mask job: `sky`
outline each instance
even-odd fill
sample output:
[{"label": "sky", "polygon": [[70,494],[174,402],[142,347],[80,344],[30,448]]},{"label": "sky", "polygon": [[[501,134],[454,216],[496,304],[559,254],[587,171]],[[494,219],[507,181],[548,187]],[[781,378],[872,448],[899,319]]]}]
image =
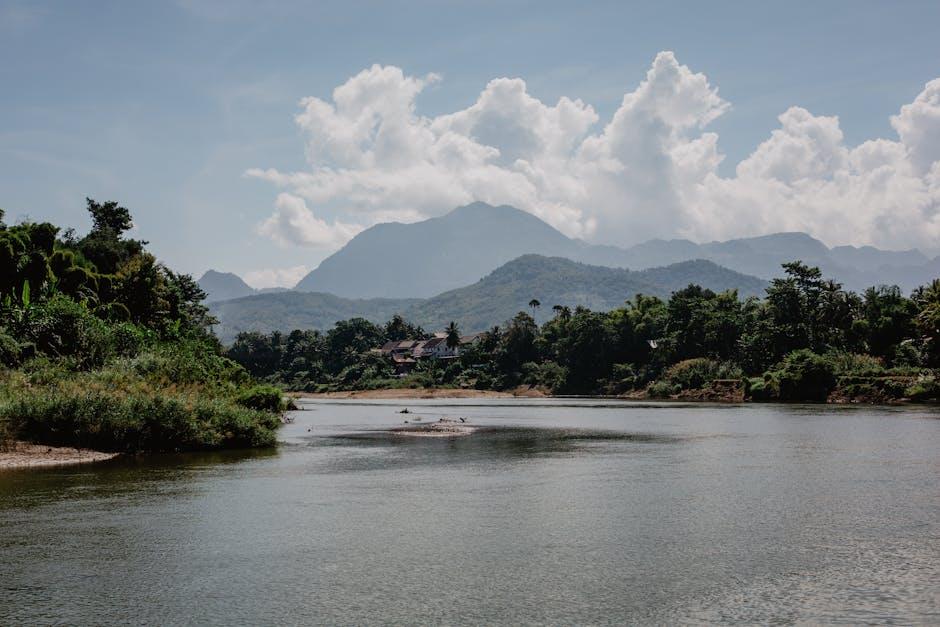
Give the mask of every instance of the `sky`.
[{"label": "sky", "polygon": [[135,235],[172,268],[198,275],[210,268],[238,273],[255,286],[291,285],[360,230],[378,222],[423,220],[476,200],[524,208],[575,238],[624,246],[659,237],[707,241],[801,229],[829,244],[940,250],[940,2],[518,2],[307,2],[250,0],[51,2],[0,0],[0,204],[8,221],[47,220],[82,231],[89,227],[84,199],[117,200],[132,211]]}]

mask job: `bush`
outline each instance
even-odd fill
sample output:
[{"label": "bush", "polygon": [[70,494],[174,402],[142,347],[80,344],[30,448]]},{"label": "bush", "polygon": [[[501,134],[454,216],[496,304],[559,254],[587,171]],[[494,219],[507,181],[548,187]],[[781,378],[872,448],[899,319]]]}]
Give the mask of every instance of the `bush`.
[{"label": "bush", "polygon": [[771,376],[767,375],[764,377],[760,377],[745,379],[745,396],[755,401],[769,401],[774,400],[779,397],[779,386],[776,380]]},{"label": "bush", "polygon": [[884,371],[884,365],[881,359],[870,355],[853,353],[841,351],[833,351],[826,354],[826,358],[832,365],[835,374],[842,376],[855,376],[868,377],[881,375]]},{"label": "bush", "polygon": [[667,370],[664,379],[684,390],[703,388],[705,384],[718,379],[739,379],[742,375],[741,369],[732,364],[722,363],[705,358],[693,358],[676,363]]},{"label": "bush", "polygon": [[213,347],[198,341],[182,341],[174,344],[164,344],[137,356],[131,363],[132,369],[141,377],[178,384],[192,384],[199,383],[211,386],[225,384],[242,385],[248,383],[250,378],[247,372],[234,361],[218,354]]},{"label": "bush", "polygon": [[806,349],[791,352],[785,357],[781,368],[773,374],[779,386],[779,396],[781,400],[824,402],[836,384],[835,370],[833,365],[829,360]]},{"label": "bush", "polygon": [[609,388],[613,393],[618,393],[636,388],[639,381],[639,377],[633,364],[629,363],[614,364],[612,368],[612,375],[609,384]]},{"label": "bush", "polygon": [[682,387],[668,381],[663,380],[661,381],[657,381],[649,385],[647,389],[647,395],[651,398],[668,398],[680,392]]},{"label": "bush", "polygon": [[116,393],[93,389],[86,391],[70,387],[24,391],[11,401],[0,406],[0,422],[7,420],[22,437],[46,444],[85,447],[105,451],[136,453],[269,446],[274,445],[280,420],[276,414],[241,407],[225,400],[209,398],[193,400],[185,397],[150,393]]},{"label": "bush", "polygon": [[278,388],[272,385],[255,385],[240,392],[236,397],[235,402],[240,406],[251,409],[273,412],[280,412],[284,410],[286,406],[282,391]]},{"label": "bush", "polygon": [[568,370],[553,361],[547,361],[542,363],[530,362],[525,363],[521,366],[523,374],[522,383],[535,386],[541,386],[555,393],[562,391],[565,385],[568,375]]},{"label": "bush", "polygon": [[0,330],[0,365],[10,367],[18,365],[21,358],[22,350],[18,342],[12,337]]},{"label": "bush", "polygon": [[940,399],[940,384],[934,376],[924,376],[905,390],[905,396],[914,401],[921,401],[936,400]]},{"label": "bush", "polygon": [[149,339],[146,331],[133,324],[124,322],[112,325],[110,330],[112,350],[115,355],[122,357],[134,357],[138,355]]},{"label": "bush", "polygon": [[111,333],[107,324],[88,310],[85,305],[62,295],[57,295],[44,302],[29,309],[23,324],[23,335],[35,345],[37,351],[50,356],[73,357],[80,369],[91,369],[101,367],[113,353]]}]

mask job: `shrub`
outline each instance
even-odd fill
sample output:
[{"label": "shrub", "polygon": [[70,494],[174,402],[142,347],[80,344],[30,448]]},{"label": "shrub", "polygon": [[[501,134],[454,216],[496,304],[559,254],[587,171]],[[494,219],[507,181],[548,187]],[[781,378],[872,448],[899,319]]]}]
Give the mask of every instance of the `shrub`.
[{"label": "shrub", "polygon": [[553,392],[558,392],[563,390],[568,376],[568,370],[562,366],[553,361],[546,361],[541,363],[531,362],[524,363],[521,368],[523,373],[522,383],[535,386],[541,386]]},{"label": "shrub", "polygon": [[693,358],[676,363],[667,370],[665,374],[666,380],[684,390],[689,389],[699,389],[707,383],[717,379],[739,379],[742,375],[741,369],[732,364],[722,363],[705,358]]},{"label": "shrub", "polygon": [[105,322],[90,312],[85,305],[59,294],[42,303],[31,308],[23,323],[25,336],[35,345],[37,351],[52,356],[61,356],[74,358],[78,367],[82,369],[100,368],[113,353],[110,329]]},{"label": "shrub", "polygon": [[256,385],[242,391],[236,396],[235,401],[238,405],[251,409],[273,412],[279,412],[284,410],[286,405],[282,391],[278,388],[272,385]]},{"label": "shrub", "polygon": [[218,398],[192,399],[175,395],[133,392],[121,393],[66,387],[24,391],[11,401],[0,406],[0,421],[7,420],[23,438],[51,445],[64,445],[93,448],[98,450],[122,452],[203,450],[274,445],[279,419],[276,414],[241,407]]},{"label": "shrub", "polygon": [[0,365],[10,367],[15,366],[20,362],[22,350],[19,344],[14,338],[0,330]]},{"label": "shrub", "polygon": [[240,385],[248,383],[250,377],[242,367],[232,360],[218,354],[213,347],[197,341],[181,342],[173,344],[165,344],[140,354],[132,361],[131,366],[138,375],[153,380],[159,380],[179,384],[201,383],[209,385],[229,384]]},{"label": "shrub", "polygon": [[112,350],[115,355],[122,357],[133,357],[138,355],[148,340],[148,336],[147,332],[134,324],[124,322],[112,325],[110,329]]},{"label": "shrub", "polygon": [[647,395],[652,398],[668,398],[680,392],[682,387],[668,381],[661,380],[650,384],[647,389]]},{"label": "shrub", "polygon": [[835,374],[843,376],[861,376],[868,377],[881,375],[884,371],[884,366],[883,362],[880,358],[869,355],[852,353],[843,351],[831,351],[824,356],[832,365]]},{"label": "shrub", "polygon": [[940,399],[940,384],[934,376],[923,376],[916,382],[905,390],[905,396],[914,401],[924,401]]},{"label": "shrub", "polygon": [[781,368],[774,374],[779,386],[779,397],[783,400],[824,402],[836,384],[835,372],[833,365],[829,360],[806,349],[802,349],[790,353],[785,357]]},{"label": "shrub", "polygon": [[607,392],[611,394],[619,394],[636,388],[640,382],[640,378],[633,364],[629,363],[613,364],[610,379],[607,380],[606,385]]},{"label": "shrub", "polygon": [[771,376],[747,378],[745,378],[745,396],[755,401],[770,401],[779,397],[779,386],[776,380]]}]

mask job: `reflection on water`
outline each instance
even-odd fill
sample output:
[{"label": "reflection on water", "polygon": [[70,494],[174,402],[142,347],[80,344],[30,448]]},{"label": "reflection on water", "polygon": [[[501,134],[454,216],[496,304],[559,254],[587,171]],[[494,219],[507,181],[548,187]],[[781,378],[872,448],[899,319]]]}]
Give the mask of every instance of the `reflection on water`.
[{"label": "reflection on water", "polygon": [[400,403],[314,403],[283,428],[279,450],[131,458],[95,466],[0,473],[0,624],[48,623],[491,623],[940,622],[940,500],[938,496],[940,423],[932,409],[641,405],[569,400],[409,402],[410,421],[462,416],[479,431],[463,438],[414,438],[388,432],[404,423]]}]

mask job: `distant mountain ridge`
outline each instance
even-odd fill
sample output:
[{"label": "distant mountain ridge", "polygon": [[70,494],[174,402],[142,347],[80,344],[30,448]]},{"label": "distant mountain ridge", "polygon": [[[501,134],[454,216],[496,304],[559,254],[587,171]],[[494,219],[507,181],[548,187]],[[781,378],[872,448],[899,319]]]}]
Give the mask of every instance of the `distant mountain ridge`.
[{"label": "distant mountain ridge", "polygon": [[207,295],[206,302],[228,300],[256,294],[258,291],[248,285],[234,273],[220,272],[210,269],[203,274],[201,278],[197,281],[200,287]]},{"label": "distant mountain ridge", "polygon": [[287,288],[268,288],[256,289],[248,285],[237,275],[233,273],[215,271],[210,269],[197,281],[200,287],[207,294],[206,303],[233,299],[258,294],[284,292]]},{"label": "distant mountain ridge", "polygon": [[562,257],[587,264],[638,270],[702,258],[733,270],[766,279],[780,275],[780,264],[798,259],[821,268],[826,275],[843,283],[848,289],[861,290],[875,284],[899,284],[906,292],[940,275],[940,257],[930,259],[919,251],[884,251],[868,246],[858,248],[849,246],[830,248],[805,233],[778,233],[765,236],[699,244],[686,240],[652,240],[627,248],[593,245],[568,237],[533,215],[509,206],[495,207],[479,202],[456,209],[441,217],[410,224],[388,223],[367,228],[302,279],[296,286],[296,290],[327,292],[346,297],[425,298],[469,284],[509,261],[526,254]]},{"label": "distant mountain ridge", "polygon": [[[571,307],[584,306],[597,311],[606,311],[620,306],[638,294],[668,298],[670,294],[693,283],[717,291],[736,289],[742,297],[762,294],[767,285],[767,281],[726,269],[706,260],[685,261],[668,266],[636,271],[585,264],[558,257],[526,255],[505,264],[474,284],[444,293],[418,303],[405,313],[405,317],[429,329],[440,329],[453,319],[465,333],[481,331],[512,318],[519,310],[528,310],[541,323],[555,315],[551,307],[558,305]],[[540,301],[540,307],[533,311],[527,305],[533,299]]]},{"label": "distant mountain ridge", "polygon": [[481,202],[454,209],[444,216],[410,224],[392,223],[378,224],[358,234],[341,249],[326,259],[296,285],[295,290],[328,292],[346,297],[427,297],[474,282],[503,264],[524,254],[533,253],[580,259],[586,244],[569,238],[531,214],[508,206],[494,207]]},{"label": "distant mountain ridge", "polygon": [[764,280],[732,271],[705,260],[686,261],[671,266],[637,271],[583,264],[559,257],[525,255],[509,262],[472,284],[425,299],[349,299],[329,294],[295,291],[276,294],[257,295],[210,304],[210,312],[221,321],[215,330],[223,342],[231,342],[238,332],[304,329],[328,329],[338,320],[360,316],[377,323],[386,321],[397,312],[430,330],[440,330],[453,319],[465,333],[480,331],[505,322],[521,310],[528,310],[528,304],[534,297],[543,305],[533,313],[538,321],[543,321],[553,315],[551,308],[555,305],[574,307],[581,305],[597,310],[608,310],[622,305],[639,293],[663,297],[692,283],[718,291],[737,289],[742,296],[759,295],[767,285]]}]

